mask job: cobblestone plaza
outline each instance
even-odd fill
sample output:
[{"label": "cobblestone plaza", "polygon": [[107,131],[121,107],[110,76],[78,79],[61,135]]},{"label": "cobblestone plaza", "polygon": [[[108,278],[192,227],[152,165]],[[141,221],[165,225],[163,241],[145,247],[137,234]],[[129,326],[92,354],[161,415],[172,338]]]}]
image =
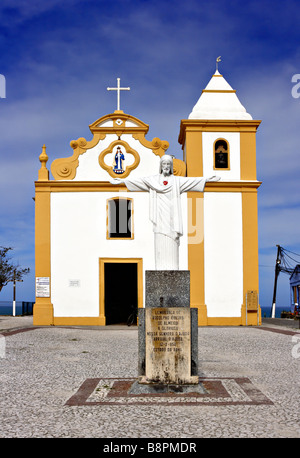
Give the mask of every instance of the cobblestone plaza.
[{"label": "cobblestone plaza", "polygon": [[0,437],[7,438],[178,438],[300,438],[300,402],[299,397],[300,379],[300,330],[269,324],[258,327],[199,327],[199,377],[202,391],[159,393],[150,396],[131,394],[129,390],[137,378],[138,332],[136,327],[115,326],[99,327],[33,327],[31,317],[2,317],[0,319],[0,367],[1,395],[0,416],[1,426]]}]

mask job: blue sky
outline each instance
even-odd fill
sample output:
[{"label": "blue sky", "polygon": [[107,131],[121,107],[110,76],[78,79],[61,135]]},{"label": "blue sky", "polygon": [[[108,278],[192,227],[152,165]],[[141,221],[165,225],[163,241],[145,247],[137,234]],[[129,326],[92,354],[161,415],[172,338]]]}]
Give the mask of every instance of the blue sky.
[{"label": "blue sky", "polygon": [[[151,0],[116,0],[112,1],[56,0],[2,0],[0,7],[0,72],[6,79],[6,98],[0,98],[0,132],[1,138],[0,161],[0,245],[14,247],[14,260],[32,271],[17,288],[17,300],[34,301],[34,185],[40,165],[38,158],[43,144],[47,145],[48,169],[54,158],[71,155],[70,141],[79,137],[92,138],[88,126],[100,117],[117,109],[115,93],[106,91],[107,86],[115,86],[117,77],[121,78],[121,86],[130,86],[132,90],[121,95],[121,109],[149,124],[148,140],[157,137],[170,142],[169,152],[180,158],[182,154],[178,139],[180,120],[186,119],[215,70],[215,57],[222,56],[219,69],[253,118],[262,120],[257,136],[257,161],[258,179],[263,182],[258,194],[259,212],[260,300],[262,306],[271,306],[273,290],[276,243],[293,252],[300,253],[299,227],[300,223],[299,162],[298,156],[300,99],[292,97],[292,76],[300,73],[300,4],[298,0],[249,1]],[[289,305],[288,275],[280,274],[278,286],[278,306]],[[0,300],[11,300],[12,285],[1,290]]]}]

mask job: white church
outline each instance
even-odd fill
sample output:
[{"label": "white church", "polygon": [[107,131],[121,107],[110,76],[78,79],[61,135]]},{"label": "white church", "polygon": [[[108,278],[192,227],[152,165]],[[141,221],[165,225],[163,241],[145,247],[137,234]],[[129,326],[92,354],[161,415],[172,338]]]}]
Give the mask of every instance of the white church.
[{"label": "white church", "polygon": [[[70,142],[73,151],[71,156],[54,160],[51,165],[52,180],[47,165],[48,158],[45,145],[39,158],[41,165],[35,187],[36,298],[33,314],[33,325],[82,325],[101,326],[125,323],[132,307],[145,307],[145,271],[155,269],[153,230],[149,215],[149,192],[130,192],[124,184],[111,184],[113,178],[140,178],[158,174],[160,159],[165,154],[170,154],[168,141],[157,138],[147,139],[148,124],[120,110],[120,94],[123,89],[118,77],[116,90],[118,103],[117,110],[98,119],[89,126],[92,136],[91,141],[81,137]],[[256,175],[256,131],[261,121],[253,119],[240,102],[235,91],[220,73],[216,70],[188,117],[180,122],[178,140],[183,152],[182,160],[173,158],[174,175],[186,177],[220,177],[219,181],[207,182],[203,192],[186,192],[181,195],[183,230],[179,250],[179,270],[190,270],[190,305],[198,310],[198,326],[219,325],[223,326],[256,325],[262,323],[259,304],[257,194],[260,183]]]}]

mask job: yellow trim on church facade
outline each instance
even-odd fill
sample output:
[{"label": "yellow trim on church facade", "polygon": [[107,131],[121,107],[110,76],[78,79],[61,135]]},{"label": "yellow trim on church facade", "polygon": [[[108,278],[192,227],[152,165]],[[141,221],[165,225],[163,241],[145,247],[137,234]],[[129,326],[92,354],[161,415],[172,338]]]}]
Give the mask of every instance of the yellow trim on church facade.
[{"label": "yellow trim on church facade", "polygon": [[100,277],[99,286],[99,310],[100,320],[104,326],[106,322],[105,313],[105,263],[137,263],[137,287],[138,289],[137,294],[138,308],[143,308],[143,258],[99,258],[99,279]]},{"label": "yellow trim on church facade", "polygon": [[[76,171],[79,164],[79,156],[95,146],[109,134],[113,134],[117,135],[118,139],[116,143],[118,142],[130,150],[129,152],[134,155],[135,161],[133,165],[129,167],[126,176],[130,173],[130,171],[138,166],[139,160],[139,154],[134,150],[125,142],[120,139],[123,134],[132,134],[133,138],[137,139],[141,144],[147,148],[151,149],[153,153],[161,157],[169,147],[168,141],[163,141],[156,137],[151,141],[146,140],[145,136],[149,130],[149,126],[133,116],[125,114],[122,110],[117,110],[113,113],[100,118],[89,126],[94,138],[90,142],[82,137],[71,141],[70,145],[73,150],[73,155],[66,158],[60,158],[53,161],[51,167],[52,174],[55,180],[73,180],[76,176]],[[101,154],[99,160],[101,166],[113,177],[117,176],[105,164],[104,158]],[[110,122],[114,124],[111,126],[106,124]],[[112,149],[112,143],[108,149]]]},{"label": "yellow trim on church facade", "polygon": [[198,231],[203,234],[203,239],[197,243],[188,243],[188,267],[190,271],[191,279],[190,289],[191,293],[191,307],[198,308],[198,326],[218,325],[227,326],[252,325],[261,324],[261,312],[259,304],[257,313],[246,311],[246,293],[250,290],[259,291],[258,276],[258,232],[257,209],[257,190],[261,183],[256,178],[256,131],[261,122],[256,120],[243,121],[219,120],[189,120],[181,120],[180,132],[178,140],[184,151],[187,170],[187,176],[203,176],[203,132],[238,132],[240,136],[240,180],[224,182],[207,182],[204,193],[215,192],[236,192],[241,193],[242,201],[242,235],[243,257],[243,299],[240,316],[234,317],[209,317],[207,313],[207,306],[205,302],[204,241],[204,198],[200,199],[198,193],[188,193],[188,211],[189,233],[192,232],[190,225],[195,225],[196,217],[196,211],[199,212],[199,201],[201,205],[201,229],[198,222]]},{"label": "yellow trim on church facade", "polygon": [[109,147],[102,151],[99,156],[99,163],[100,167],[107,171],[112,178],[118,178],[121,176],[115,173],[112,166],[108,166],[105,162],[106,155],[111,154],[115,146],[121,146],[125,149],[126,153],[133,155],[134,159],[133,163],[124,170],[124,173],[122,173],[122,178],[126,178],[131,172],[133,169],[137,168],[140,162],[140,157],[137,151],[130,147],[127,142],[120,140],[114,140],[109,146]]},{"label": "yellow trim on church facade", "polygon": [[[237,192],[241,193],[242,199],[242,217],[243,239],[243,302],[241,305],[241,317],[207,317],[207,307],[205,301],[205,283],[204,260],[204,237],[198,244],[189,243],[188,248],[188,267],[190,271],[191,284],[190,282],[191,306],[198,309],[198,326],[219,325],[229,326],[248,325],[257,325],[257,314],[248,311],[246,316],[246,295],[247,291],[252,290],[259,291],[258,266],[257,199],[257,190],[261,183],[248,183],[245,187],[245,184],[234,183],[235,186],[229,183],[227,188],[223,183],[212,183],[207,183],[205,192]],[[200,229],[198,221],[197,230],[204,235],[204,229],[203,225],[204,217],[204,199],[199,197],[199,193],[194,193],[190,192],[188,195],[188,220],[194,226],[199,219],[199,202],[201,207],[202,214],[200,219],[202,226]],[[259,316],[259,324],[261,324],[261,311],[259,306],[258,310]]]},{"label": "yellow trim on church facade", "polygon": [[[88,183],[74,182],[37,181],[36,187],[36,277],[49,277],[51,290],[51,266],[50,255],[51,251],[50,232],[50,195],[54,192],[91,192],[116,191],[116,187],[106,182],[101,183],[86,182]],[[258,290],[257,222],[257,188],[260,186],[260,182],[247,181],[249,182],[208,182],[204,192],[241,192],[243,202],[243,246],[244,270],[243,274],[244,282],[244,296],[249,289]],[[191,306],[198,308],[199,326],[214,325],[246,325],[245,304],[241,304],[241,318],[217,318],[207,317],[207,308],[205,303],[204,262],[204,239],[199,244],[188,244],[189,269],[191,273]],[[34,325],[105,325],[103,294],[101,297],[99,317],[55,317],[53,313],[53,306],[50,298],[36,298],[34,309]],[[192,225],[196,225],[196,215],[199,210],[199,202],[202,215],[201,222],[203,226],[203,200],[198,193],[188,192],[188,205],[189,219]],[[142,259],[105,258],[104,262],[138,262],[139,276],[139,308],[143,302],[142,295],[143,284],[142,265]],[[248,314],[248,324],[257,324],[256,314]],[[100,290],[103,291],[103,274],[100,273]],[[198,223],[197,231],[204,233],[204,227],[200,228]],[[119,184],[118,189],[124,191],[126,187]],[[249,214],[256,215],[256,218],[249,218]],[[102,271],[104,266],[100,263]]]},{"label": "yellow trim on church facade", "polygon": [[236,93],[236,90],[209,90],[206,89],[202,90],[202,93]]},{"label": "yellow trim on church facade", "polygon": [[[223,180],[219,182],[207,182],[204,193],[188,192],[187,196],[189,233],[187,250],[188,258],[188,268],[191,274],[191,306],[198,309],[198,326],[220,325],[225,326],[256,325],[261,323],[261,312],[258,306],[258,313],[246,312],[246,295],[248,291],[259,291],[258,276],[257,193],[260,183],[256,176],[256,131],[261,121],[199,120],[181,120],[179,141],[184,151],[184,161],[174,158],[174,174],[181,176],[204,176],[203,155],[203,132],[215,132],[221,139],[226,132],[238,132],[240,141],[240,176],[238,180]],[[105,170],[104,154],[112,151],[114,145],[130,146],[120,138],[125,133],[129,133],[145,147],[151,150],[154,155],[161,157],[169,146],[168,142],[155,138],[151,141],[146,140],[145,136],[148,131],[148,126],[139,120],[120,111],[116,111],[113,115],[107,115],[99,119],[89,126],[94,138],[89,142],[83,138],[71,142],[73,153],[71,157],[54,160],[51,167],[54,180],[49,180],[49,173],[46,166],[47,158],[45,145],[40,156],[41,168],[38,173],[38,180],[35,184],[36,191],[35,200],[36,209],[35,226],[36,261],[36,276],[49,278],[50,290],[49,297],[36,297],[33,320],[34,325],[87,325],[106,326],[104,292],[105,284],[104,277],[105,263],[121,262],[126,263],[130,262],[137,263],[138,271],[138,308],[143,307],[143,258],[133,258],[107,257],[99,258],[99,316],[84,317],[78,316],[54,317],[54,307],[51,300],[51,194],[56,193],[92,192],[99,193],[114,193],[128,191],[124,184],[113,185],[107,181],[74,181],[79,163],[79,157],[95,146],[109,134],[116,134],[120,140],[114,141],[99,154],[99,166]],[[204,260],[205,253],[204,226],[204,199],[205,193],[241,193],[242,220],[243,294],[240,316],[228,317],[208,317],[208,306],[205,300],[205,283]],[[197,233],[200,237],[199,243],[194,243],[191,228],[197,224]],[[135,159],[134,166],[128,171],[127,175],[138,166],[138,153],[130,147]],[[202,216],[199,223],[199,211]]]},{"label": "yellow trim on church facade", "polygon": [[53,306],[51,302],[51,255],[50,232],[51,228],[50,223],[51,214],[50,207],[50,187],[48,186],[36,190],[35,199],[35,263],[36,277],[44,277],[49,279],[49,297],[37,297],[34,305],[33,320],[34,325],[53,325]]}]

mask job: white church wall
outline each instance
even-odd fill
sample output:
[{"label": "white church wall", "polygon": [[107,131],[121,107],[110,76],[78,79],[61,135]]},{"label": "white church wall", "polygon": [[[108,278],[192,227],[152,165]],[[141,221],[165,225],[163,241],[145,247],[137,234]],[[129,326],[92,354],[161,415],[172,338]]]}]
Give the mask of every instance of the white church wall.
[{"label": "white church wall", "polygon": [[[203,141],[203,177],[209,177],[215,175],[220,176],[222,180],[240,180],[240,132],[203,132],[202,143]],[[214,170],[213,163],[214,165],[214,142],[221,138],[227,140],[229,144],[230,158],[230,170]]]},{"label": "white church wall", "polygon": [[[54,316],[60,317],[69,316],[99,316],[99,294],[95,285],[99,284],[97,269],[96,242],[98,237],[102,239],[106,229],[99,226],[99,217],[101,213],[101,205],[96,193],[52,193],[51,198],[51,297],[54,308]],[[70,286],[70,280],[77,281],[77,286]]]},{"label": "white church wall", "polygon": [[207,306],[207,317],[239,317],[241,314],[241,306],[243,302],[243,250],[242,217],[242,208],[241,193],[228,193],[208,192],[204,194],[204,255],[205,277],[205,302]]},{"label": "white church wall", "polygon": [[[51,194],[51,298],[54,308],[54,316],[59,317],[99,316],[99,258],[143,258],[143,271],[155,269],[154,252],[154,242],[152,224],[149,219],[149,193],[139,192],[63,192]],[[125,197],[133,199],[134,240],[108,240],[106,230],[106,200],[113,197]],[[180,252],[180,269],[187,270],[187,223],[184,218],[184,235],[181,239]],[[182,195],[182,209],[185,215],[187,209],[187,197]]]}]

